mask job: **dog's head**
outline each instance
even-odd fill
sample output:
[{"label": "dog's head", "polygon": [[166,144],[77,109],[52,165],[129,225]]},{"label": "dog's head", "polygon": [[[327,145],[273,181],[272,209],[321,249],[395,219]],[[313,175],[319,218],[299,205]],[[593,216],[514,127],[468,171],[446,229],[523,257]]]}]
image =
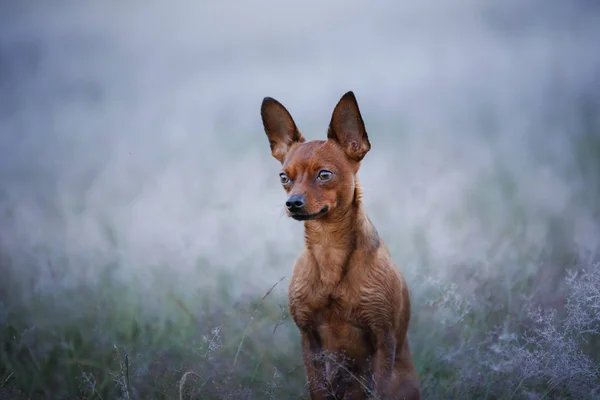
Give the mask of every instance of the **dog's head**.
[{"label": "dog's head", "polygon": [[285,107],[275,99],[267,97],[262,100],[261,113],[264,128],[269,141],[272,154],[282,165],[280,180],[288,195],[285,205],[287,214],[297,220],[309,220],[325,218],[336,214],[340,215],[351,206],[354,196],[356,184],[356,177],[361,161],[371,147],[355,96],[351,90],[343,96],[334,109],[328,131],[327,140],[315,140],[307,142],[296,126],[295,122]]}]

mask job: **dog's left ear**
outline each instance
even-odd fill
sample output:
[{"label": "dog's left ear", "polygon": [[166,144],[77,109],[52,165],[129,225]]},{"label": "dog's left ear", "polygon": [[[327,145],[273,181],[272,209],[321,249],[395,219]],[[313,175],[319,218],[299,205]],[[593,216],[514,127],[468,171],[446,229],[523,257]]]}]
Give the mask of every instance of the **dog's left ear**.
[{"label": "dog's left ear", "polygon": [[332,117],[328,131],[328,139],[334,140],[340,144],[349,158],[358,162],[362,160],[371,147],[355,96],[353,92],[349,91],[340,99],[333,112]]}]

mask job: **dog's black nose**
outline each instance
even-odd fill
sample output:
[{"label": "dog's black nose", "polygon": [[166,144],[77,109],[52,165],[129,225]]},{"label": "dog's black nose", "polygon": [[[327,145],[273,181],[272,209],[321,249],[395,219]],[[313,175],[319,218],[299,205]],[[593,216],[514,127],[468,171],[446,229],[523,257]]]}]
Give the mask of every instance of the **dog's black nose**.
[{"label": "dog's black nose", "polygon": [[293,195],[289,197],[289,199],[285,202],[286,206],[289,211],[294,212],[299,211],[303,209],[305,205],[305,201],[304,196],[300,195]]}]

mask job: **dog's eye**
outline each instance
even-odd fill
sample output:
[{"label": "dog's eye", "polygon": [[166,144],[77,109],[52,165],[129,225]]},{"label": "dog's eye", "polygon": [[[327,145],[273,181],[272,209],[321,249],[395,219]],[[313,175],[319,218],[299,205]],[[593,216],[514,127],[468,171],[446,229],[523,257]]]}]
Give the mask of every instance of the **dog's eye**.
[{"label": "dog's eye", "polygon": [[280,173],[280,178],[281,184],[286,185],[290,182],[290,178],[284,173]]},{"label": "dog's eye", "polygon": [[320,181],[325,182],[331,180],[333,174],[331,171],[325,170],[321,170],[318,175],[317,177]]}]

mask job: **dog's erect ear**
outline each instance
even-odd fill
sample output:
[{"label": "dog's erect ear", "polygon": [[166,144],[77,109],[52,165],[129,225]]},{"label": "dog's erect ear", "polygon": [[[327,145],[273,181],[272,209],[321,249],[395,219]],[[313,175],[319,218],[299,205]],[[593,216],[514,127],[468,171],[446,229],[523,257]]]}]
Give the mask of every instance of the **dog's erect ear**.
[{"label": "dog's erect ear", "polygon": [[352,91],[348,91],[340,100],[334,109],[328,132],[328,139],[336,141],[340,144],[349,158],[358,162],[362,160],[371,147],[361,114],[355,97]]},{"label": "dog's erect ear", "polygon": [[273,157],[283,163],[284,158],[292,144],[296,142],[303,143],[305,139],[298,130],[290,114],[284,106],[276,100],[270,97],[264,97],[261,107],[261,115],[264,128],[269,141],[271,150]]}]

